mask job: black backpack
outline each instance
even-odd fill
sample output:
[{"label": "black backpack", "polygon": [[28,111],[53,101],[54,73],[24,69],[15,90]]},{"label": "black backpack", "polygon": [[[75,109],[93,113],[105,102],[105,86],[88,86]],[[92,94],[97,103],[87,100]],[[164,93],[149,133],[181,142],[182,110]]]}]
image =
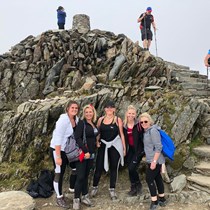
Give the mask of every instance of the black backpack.
[{"label": "black backpack", "polygon": [[42,170],[39,175],[37,179],[38,180],[31,180],[31,181],[27,187],[26,189],[29,195],[34,198],[43,197],[41,198],[46,198],[50,197],[53,193],[53,180],[54,176],[52,171],[45,169],[47,170]]},{"label": "black backpack", "polygon": [[210,65],[210,56],[208,59],[208,65]]}]

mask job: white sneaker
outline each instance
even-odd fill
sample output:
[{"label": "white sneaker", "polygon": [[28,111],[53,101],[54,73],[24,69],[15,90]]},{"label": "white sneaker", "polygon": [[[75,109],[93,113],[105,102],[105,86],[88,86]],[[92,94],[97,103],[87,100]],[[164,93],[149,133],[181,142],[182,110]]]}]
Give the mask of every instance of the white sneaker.
[{"label": "white sneaker", "polygon": [[93,186],[90,194],[92,196],[90,197],[95,197],[98,191],[98,186]]},{"label": "white sneaker", "polygon": [[90,201],[89,196],[87,193],[85,196],[84,194],[81,198],[81,203],[82,203],[88,206],[93,206],[91,200]]},{"label": "white sneaker", "polygon": [[74,189],[70,188],[69,189],[70,193],[74,193],[76,191]]}]

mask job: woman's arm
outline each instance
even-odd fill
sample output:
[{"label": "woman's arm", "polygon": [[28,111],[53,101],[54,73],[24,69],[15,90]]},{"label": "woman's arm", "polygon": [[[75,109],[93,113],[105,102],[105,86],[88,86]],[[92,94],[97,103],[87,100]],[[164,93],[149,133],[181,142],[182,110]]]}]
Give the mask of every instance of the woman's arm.
[{"label": "woman's arm", "polygon": [[126,154],[126,150],[125,139],[123,131],[123,123],[121,119],[121,118],[118,117],[118,120],[117,118],[120,133],[121,140],[122,140],[123,147],[124,157]]}]

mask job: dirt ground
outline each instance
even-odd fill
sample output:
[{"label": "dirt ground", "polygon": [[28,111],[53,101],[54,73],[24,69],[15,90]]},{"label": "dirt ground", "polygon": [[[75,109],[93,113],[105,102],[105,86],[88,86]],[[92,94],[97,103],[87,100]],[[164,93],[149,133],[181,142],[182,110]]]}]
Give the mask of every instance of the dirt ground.
[{"label": "dirt ground", "polygon": [[[143,182],[143,194],[139,197],[128,197],[127,193],[129,189],[129,182],[127,182],[128,177],[119,174],[119,178],[117,184],[116,190],[118,197],[117,201],[112,201],[109,196],[109,190],[108,192],[109,184],[109,176],[106,175],[102,176],[100,185],[99,186],[99,190],[97,196],[91,200],[94,204],[94,207],[87,207],[81,204],[81,210],[91,209],[92,210],[134,210],[138,209],[147,210],[149,209],[150,202],[150,198],[148,193],[148,189],[145,182]],[[168,198],[168,203],[166,207],[158,207],[158,209],[169,210],[210,210],[209,203],[202,204],[192,203],[184,204],[177,202],[171,201]],[[34,210],[59,210],[63,209],[57,206],[56,207],[55,195],[54,193],[50,198],[45,199],[39,198],[35,199],[36,206]],[[67,180],[64,184],[64,195],[67,202],[70,208],[68,209],[72,209],[72,202],[74,194],[70,193],[68,190],[68,184]],[[168,188],[166,184],[165,191],[167,195]]]}]

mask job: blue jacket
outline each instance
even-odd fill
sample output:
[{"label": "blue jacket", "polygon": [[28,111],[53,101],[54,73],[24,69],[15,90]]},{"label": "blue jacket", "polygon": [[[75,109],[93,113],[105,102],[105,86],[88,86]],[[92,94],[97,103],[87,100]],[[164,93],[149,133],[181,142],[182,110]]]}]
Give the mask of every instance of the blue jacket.
[{"label": "blue jacket", "polygon": [[58,23],[65,23],[66,14],[67,13],[61,10],[59,10],[58,9],[57,14]]}]

